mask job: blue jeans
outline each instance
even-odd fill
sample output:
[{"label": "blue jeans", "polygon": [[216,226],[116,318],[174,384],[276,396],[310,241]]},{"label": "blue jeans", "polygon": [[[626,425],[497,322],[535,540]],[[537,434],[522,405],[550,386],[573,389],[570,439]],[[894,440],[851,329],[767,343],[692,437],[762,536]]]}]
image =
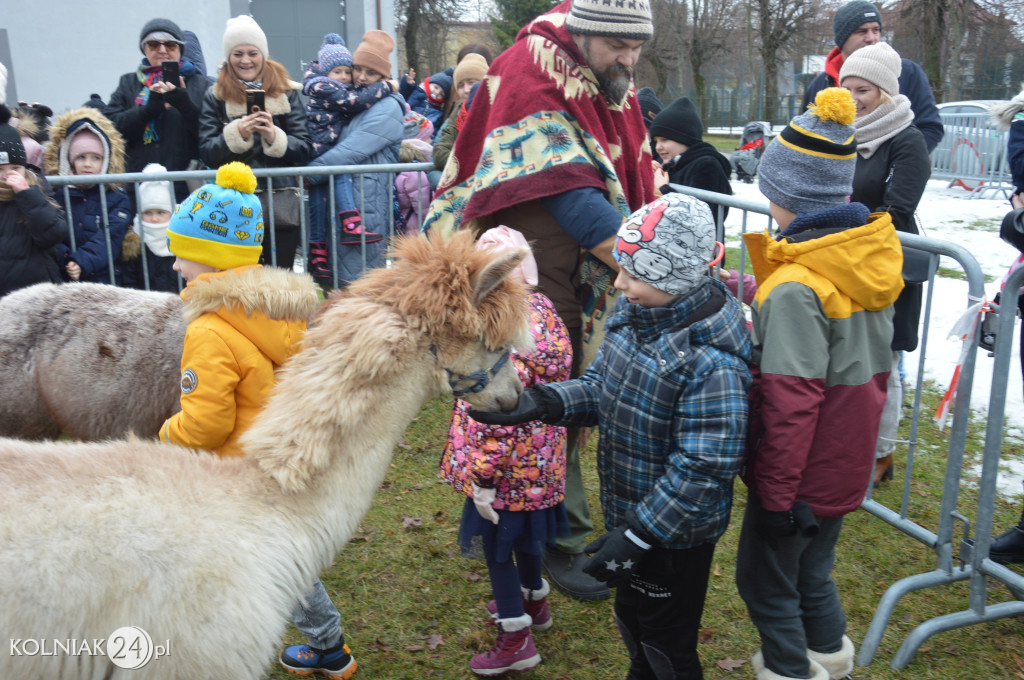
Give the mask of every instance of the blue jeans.
[{"label": "blue jeans", "polygon": [[[330,203],[329,188],[326,183],[310,186],[309,195],[311,220],[309,230],[311,242],[324,242],[328,241]],[[334,215],[342,211],[351,211],[357,209],[353,192],[351,175],[343,174],[333,176],[335,199],[335,208]]]},{"label": "blue jeans", "polygon": [[340,614],[327,593],[320,580],[318,578],[313,585],[312,591],[307,594],[305,601],[298,603],[292,613],[292,619],[297,628],[306,636],[309,646],[323,650],[336,646],[342,639],[341,619]]}]

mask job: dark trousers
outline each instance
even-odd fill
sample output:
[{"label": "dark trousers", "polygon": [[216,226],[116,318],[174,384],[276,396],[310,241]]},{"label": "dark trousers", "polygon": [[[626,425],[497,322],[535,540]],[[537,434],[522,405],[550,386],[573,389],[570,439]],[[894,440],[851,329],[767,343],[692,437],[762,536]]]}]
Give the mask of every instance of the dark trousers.
[{"label": "dark trousers", "polygon": [[617,588],[615,599],[615,613],[619,629],[631,660],[627,680],[702,680],[703,674],[697,651],[698,635],[715,544],[705,544],[691,549],[652,548],[644,557],[629,584]]}]

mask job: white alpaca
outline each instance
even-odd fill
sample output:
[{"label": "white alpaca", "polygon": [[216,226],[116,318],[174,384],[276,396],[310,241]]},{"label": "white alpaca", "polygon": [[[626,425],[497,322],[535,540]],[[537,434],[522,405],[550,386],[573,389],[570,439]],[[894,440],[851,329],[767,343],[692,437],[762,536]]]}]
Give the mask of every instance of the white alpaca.
[{"label": "white alpaca", "polygon": [[181,678],[259,678],[274,657],[291,609],[357,528],[385,474],[395,445],[424,402],[474,373],[491,378],[484,390],[463,397],[483,409],[510,409],[523,389],[510,362],[493,375],[489,371],[512,344],[528,342],[523,289],[506,277],[524,257],[525,248],[499,255],[474,250],[470,234],[459,234],[448,240],[409,239],[398,245],[394,267],[371,272],[327,305],[307,332],[300,350],[287,363],[264,411],[242,440],[247,455],[231,459],[140,440],[94,443],[37,443],[0,439],[0,628],[5,639],[101,640],[122,626],[140,626],[159,644],[169,641],[169,655],[151,661],[141,670],[121,670],[105,656],[34,656],[0,653],[0,678]]},{"label": "white alpaca", "polygon": [[54,439],[63,431],[83,440],[122,438],[129,434],[155,437],[162,423],[179,409],[180,360],[186,324],[181,315],[183,303],[179,296],[167,293],[147,292],[91,283],[57,285],[44,283],[11,293],[0,299],[0,436],[30,439]]}]

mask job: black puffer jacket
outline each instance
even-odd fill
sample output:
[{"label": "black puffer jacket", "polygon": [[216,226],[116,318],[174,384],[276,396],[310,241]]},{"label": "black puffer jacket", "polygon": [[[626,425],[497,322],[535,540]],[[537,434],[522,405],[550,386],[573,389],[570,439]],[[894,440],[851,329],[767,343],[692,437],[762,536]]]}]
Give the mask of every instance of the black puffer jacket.
[{"label": "black puffer jacket", "polygon": [[[672,183],[728,195],[733,194],[729,180],[731,169],[728,159],[711,144],[702,141],[689,147],[687,151],[664,163],[662,167],[667,172]],[[713,218],[717,219],[718,204],[705,202],[711,210]],[[723,222],[728,213],[728,208],[723,206]],[[663,188],[663,193],[669,190]]]},{"label": "black puffer jacket", "polygon": [[[255,134],[248,140],[244,140],[238,132],[236,120],[245,114],[245,105],[236,105],[217,99],[212,88],[205,95],[200,118],[199,146],[201,159],[212,168],[218,168],[227,162],[240,161],[254,168],[300,167],[307,165],[312,156],[312,146],[306,123],[305,111],[297,90],[289,90],[287,94],[266,98],[266,110],[272,114],[274,124],[284,135],[278,134],[273,145],[264,144],[259,134]],[[296,184],[293,177],[290,182],[275,177],[274,188]],[[258,181],[261,187],[266,186],[263,178]]]},{"label": "black puffer jacket", "polygon": [[[210,87],[209,79],[200,73],[185,77],[185,88],[175,90],[166,94],[152,93],[146,105],[140,106],[134,102],[142,87],[136,72],[122,75],[117,88],[103,111],[124,138],[126,146],[126,172],[140,172],[148,163],[159,163],[169,171],[185,170],[192,159],[199,158],[198,137],[200,112],[204,95]],[[155,119],[156,140],[146,144],[143,139],[147,124]],[[185,182],[175,182],[176,200],[183,200],[189,193]],[[170,108],[165,107],[165,103],[171,104]]]},{"label": "black puffer jacket", "polygon": [[[930,175],[930,159],[924,136],[915,126],[910,125],[880,146],[870,158],[857,156],[851,201],[864,204],[873,212],[888,212],[897,231],[913,234],[919,233],[914,215]],[[914,351],[919,343],[918,330],[922,305],[922,285],[908,284],[894,303],[894,334],[892,345],[893,351]]]},{"label": "black puffer jacket", "polygon": [[44,282],[59,283],[62,279],[60,269],[51,249],[61,241],[67,231],[63,212],[48,200],[49,187],[43,183],[42,188],[34,186],[15,194],[12,201],[0,201],[0,296],[21,288]]}]

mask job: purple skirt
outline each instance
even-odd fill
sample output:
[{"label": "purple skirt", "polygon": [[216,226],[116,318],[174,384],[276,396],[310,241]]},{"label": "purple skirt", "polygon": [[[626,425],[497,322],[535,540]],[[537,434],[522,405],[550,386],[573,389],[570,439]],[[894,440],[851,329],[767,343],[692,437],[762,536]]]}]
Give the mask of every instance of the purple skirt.
[{"label": "purple skirt", "polygon": [[541,556],[549,546],[554,546],[557,538],[570,534],[567,514],[562,502],[549,509],[530,511],[515,511],[497,510],[500,522],[496,525],[480,516],[471,498],[467,498],[463,511],[459,534],[459,541],[464,556],[476,559],[486,559],[483,547],[485,539],[495,547],[494,561],[507,562],[515,551]]}]

